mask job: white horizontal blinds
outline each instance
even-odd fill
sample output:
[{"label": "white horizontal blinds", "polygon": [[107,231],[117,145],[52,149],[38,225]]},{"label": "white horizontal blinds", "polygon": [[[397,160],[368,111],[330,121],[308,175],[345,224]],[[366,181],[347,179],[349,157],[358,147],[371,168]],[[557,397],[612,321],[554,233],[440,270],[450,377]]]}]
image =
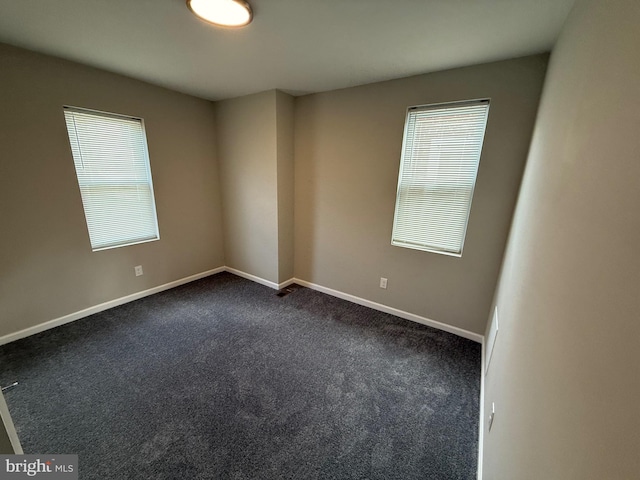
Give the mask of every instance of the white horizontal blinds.
[{"label": "white horizontal blinds", "polygon": [[144,130],[140,119],[100,113],[65,107],[64,113],[91,242],[93,250],[108,248],[157,239],[158,231],[153,191]]},{"label": "white horizontal blinds", "polygon": [[408,111],[406,123],[397,194],[392,244],[400,246],[460,255],[462,250],[489,109],[489,100],[413,108]]}]

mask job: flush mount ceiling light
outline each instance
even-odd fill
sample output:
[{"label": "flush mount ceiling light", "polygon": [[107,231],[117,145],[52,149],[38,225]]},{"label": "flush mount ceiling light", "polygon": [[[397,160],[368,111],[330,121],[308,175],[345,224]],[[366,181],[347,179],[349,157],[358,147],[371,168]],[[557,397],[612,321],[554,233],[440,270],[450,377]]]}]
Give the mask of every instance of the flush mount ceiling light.
[{"label": "flush mount ceiling light", "polygon": [[245,0],[186,0],[187,7],[197,16],[203,20],[218,26],[233,28],[242,27],[248,25],[252,20],[253,14],[250,6]]}]

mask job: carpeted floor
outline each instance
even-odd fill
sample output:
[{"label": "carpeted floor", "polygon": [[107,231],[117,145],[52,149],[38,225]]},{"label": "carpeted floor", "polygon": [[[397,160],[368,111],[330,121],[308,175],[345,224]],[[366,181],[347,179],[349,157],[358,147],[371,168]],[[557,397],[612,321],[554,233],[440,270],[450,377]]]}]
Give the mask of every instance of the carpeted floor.
[{"label": "carpeted floor", "polygon": [[19,380],[19,386],[4,393],[26,453],[80,454],[80,479],[475,479],[477,460],[481,345],[462,338],[388,315],[301,287],[281,298],[271,289],[225,272],[88,317],[70,324],[0,347],[0,385]]}]

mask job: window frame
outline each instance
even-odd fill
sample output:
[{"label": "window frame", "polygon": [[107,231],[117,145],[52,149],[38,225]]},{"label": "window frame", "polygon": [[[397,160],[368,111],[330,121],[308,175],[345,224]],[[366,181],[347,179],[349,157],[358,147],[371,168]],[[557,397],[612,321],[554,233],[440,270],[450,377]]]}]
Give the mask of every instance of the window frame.
[{"label": "window frame", "polygon": [[[160,234],[151,167],[145,123],[143,118],[125,114],[121,114],[93,109],[68,105],[63,105],[63,118],[69,144],[71,156],[74,163],[74,171],[79,191],[81,198],[87,231],[92,252],[96,252],[146,243],[160,240]],[[91,234],[91,228],[88,221],[85,200],[82,195],[82,186],[80,178],[78,174],[77,165],[73,150],[72,139],[68,129],[66,112],[76,112],[91,115],[98,117],[131,120],[139,123],[141,131],[140,136],[144,163],[148,180],[147,184],[149,189],[151,210],[155,235],[150,238],[126,240],[120,242],[102,246],[94,247]],[[121,185],[116,182],[111,185]]]},{"label": "window frame", "polygon": [[[463,253],[477,180],[477,177],[486,137],[491,98],[477,98],[479,99],[464,100],[412,106],[408,107],[405,118],[401,155],[398,175],[391,240],[391,244],[394,246],[461,258]],[[460,239],[460,251],[453,251],[443,247],[439,248],[434,245],[426,245],[418,243],[413,244],[396,240],[396,231],[399,217],[401,188],[406,188],[403,182],[405,168],[410,161],[405,161],[405,155],[409,139],[410,117],[413,112],[463,107],[486,104],[482,134],[474,173],[464,225]]]}]

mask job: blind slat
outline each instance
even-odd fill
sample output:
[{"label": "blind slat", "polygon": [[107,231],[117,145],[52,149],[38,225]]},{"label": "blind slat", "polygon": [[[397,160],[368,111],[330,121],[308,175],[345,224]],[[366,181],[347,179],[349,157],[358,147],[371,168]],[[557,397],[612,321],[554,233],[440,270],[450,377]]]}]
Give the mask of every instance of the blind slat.
[{"label": "blind slat", "polygon": [[461,256],[488,116],[489,104],[488,99],[466,103],[410,108],[407,114],[398,184],[392,239],[393,245],[452,254]]},{"label": "blind slat", "polygon": [[141,119],[137,119],[65,107],[64,114],[92,248],[96,250],[152,240],[159,238],[152,183],[143,124]]}]

